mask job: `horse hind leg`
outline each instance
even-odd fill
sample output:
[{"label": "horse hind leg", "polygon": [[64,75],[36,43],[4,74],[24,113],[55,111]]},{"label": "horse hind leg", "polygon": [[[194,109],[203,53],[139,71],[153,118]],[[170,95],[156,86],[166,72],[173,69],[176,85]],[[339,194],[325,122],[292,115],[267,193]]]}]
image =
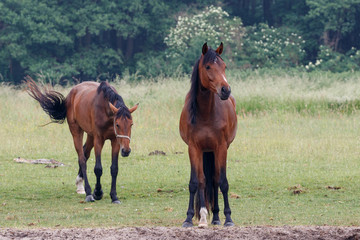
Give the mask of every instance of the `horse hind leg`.
[{"label": "horse hind leg", "polygon": [[212,184],[213,190],[213,204],[212,208],[213,218],[211,224],[214,225],[221,225],[221,222],[219,216],[219,207],[218,200],[219,182],[219,174],[215,174],[215,176],[213,180],[213,186]]},{"label": "horse hind leg", "polygon": [[209,206],[210,207],[213,214],[213,218],[211,222],[212,225],[219,225],[221,224],[219,216],[218,194],[218,190],[219,186],[218,182],[219,180],[219,175],[216,170],[215,161],[215,156],[214,152],[204,152],[203,155],[203,166],[206,182],[206,187],[205,187],[207,199]]},{"label": "horse hind leg", "polygon": [[[85,194],[85,191],[83,177],[81,169],[81,167],[79,164],[79,170],[78,174],[76,178],[76,184],[77,190],[75,191],[79,194]],[[87,139],[83,147],[84,157],[85,155],[85,162],[86,160],[86,163],[90,156],[91,150],[93,147],[93,137],[87,135]]]},{"label": "horse hind leg", "polygon": [[224,214],[226,219],[225,220],[224,226],[228,227],[233,226],[234,226],[234,224],[231,218],[231,210],[229,204],[228,195],[228,191],[229,187],[228,182],[226,175],[226,171],[225,168],[222,168],[220,174],[220,188],[223,195],[224,203]]},{"label": "horse hind leg", "polygon": [[208,226],[207,219],[208,212],[206,208],[207,207],[201,207],[200,212],[200,218],[198,226],[201,227],[206,227]]},{"label": "horse hind leg", "polygon": [[76,178],[76,179],[75,183],[77,188],[76,192],[79,194],[85,194],[84,182],[82,177],[81,177],[79,173]]},{"label": "horse hind leg", "polygon": [[[86,196],[85,201],[87,202],[91,202],[95,201],[94,198],[91,193],[91,188],[88,181],[86,170],[87,170],[86,161],[82,145],[83,133],[84,133],[82,129],[76,124],[72,122],[68,119],[69,126],[71,134],[72,134],[75,148],[78,155],[78,161],[80,169],[81,176],[78,178],[82,177],[84,180],[85,190]],[[81,180],[78,181],[81,182]]]},{"label": "horse hind leg", "polygon": [[[84,182],[82,173],[80,164],[79,167],[79,171],[75,181],[77,188],[76,192],[79,194],[85,194]],[[91,150],[93,146],[93,139],[92,137],[88,135],[87,138],[86,142],[83,147],[84,156],[85,156],[86,163],[90,155]]]}]

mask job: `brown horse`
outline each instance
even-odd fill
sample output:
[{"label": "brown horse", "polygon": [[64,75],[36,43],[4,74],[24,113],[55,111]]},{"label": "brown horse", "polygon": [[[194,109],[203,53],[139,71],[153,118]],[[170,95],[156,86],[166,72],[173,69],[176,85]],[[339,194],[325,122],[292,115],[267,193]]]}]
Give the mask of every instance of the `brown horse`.
[{"label": "brown horse", "polygon": [[218,192],[219,185],[223,196],[224,202],[225,226],[233,226],[234,224],[230,216],[231,212],[228,200],[228,184],[226,173],[227,149],[235,137],[237,126],[237,118],[235,110],[235,99],[230,95],[231,90],[225,76],[225,71],[226,65],[220,56],[223,51],[223,43],[215,50],[209,49],[206,43],[202,46],[202,55],[195,65],[192,73],[190,90],[186,97],[185,104],[181,114],[179,127],[181,136],[183,140],[188,146],[188,150],[191,166],[191,170],[189,186],[190,197],[186,220],[183,224],[183,227],[189,227],[193,226],[192,219],[194,215],[194,198],[196,193],[197,198],[196,205],[196,215],[199,219],[199,226],[207,226],[207,215],[210,204],[213,214],[212,225],[221,225],[219,217]]},{"label": "brown horse", "polygon": [[[110,195],[113,203],[120,203],[117,197],[116,186],[116,180],[118,172],[118,156],[120,150],[123,157],[129,156],[131,150],[129,146],[131,134],[131,127],[133,123],[131,115],[137,108],[138,104],[128,110],[121,96],[106,82],[99,83],[93,82],[84,82],[73,87],[66,98],[60,93],[46,88],[42,91],[40,89],[30,77],[27,77],[27,90],[30,96],[39,102],[44,111],[48,114],[53,122],[62,123],[67,119],[70,130],[78,156],[79,170],[76,180],[77,192],[81,194],[86,193],[86,202],[91,202],[102,199],[103,193],[100,180],[102,174],[101,153],[105,140],[110,139],[112,148],[112,164],[110,169],[112,178],[111,189]],[[96,161],[94,171],[97,179],[93,195],[88,180],[86,171],[87,167],[86,163],[94,146]],[[87,138],[85,143],[82,147],[84,131],[87,133]],[[83,180],[85,183],[85,190],[84,192]]]}]

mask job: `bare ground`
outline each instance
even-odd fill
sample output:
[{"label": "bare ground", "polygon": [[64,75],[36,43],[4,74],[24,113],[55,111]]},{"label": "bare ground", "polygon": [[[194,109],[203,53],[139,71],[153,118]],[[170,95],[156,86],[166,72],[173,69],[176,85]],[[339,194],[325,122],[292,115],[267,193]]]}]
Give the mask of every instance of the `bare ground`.
[{"label": "bare ground", "polygon": [[136,227],[114,228],[103,228],[87,229],[81,228],[59,229],[20,229],[0,228],[0,239],[321,239],[325,240],[330,239],[346,239],[351,240],[360,239],[360,227],[343,227],[321,226],[285,226],[281,227],[259,226],[254,227],[233,227],[229,228],[219,227],[200,228],[196,227],[192,228],[164,227]]}]

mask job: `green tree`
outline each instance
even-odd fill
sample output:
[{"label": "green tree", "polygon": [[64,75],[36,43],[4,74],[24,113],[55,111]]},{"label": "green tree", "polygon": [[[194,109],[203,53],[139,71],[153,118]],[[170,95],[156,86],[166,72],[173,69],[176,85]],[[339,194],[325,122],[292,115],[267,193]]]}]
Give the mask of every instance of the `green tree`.
[{"label": "green tree", "polygon": [[323,43],[331,48],[336,51],[340,51],[340,41],[348,34],[354,30],[356,23],[356,15],[359,9],[360,0],[305,0],[310,9],[308,13],[308,18],[312,21],[318,21],[323,25],[322,34],[322,39]]},{"label": "green tree", "polygon": [[146,53],[150,49],[158,50],[165,46],[162,40],[171,23],[167,14],[171,1],[156,0],[152,1],[139,0],[95,1],[91,0],[73,1],[51,0],[2,0],[0,4],[1,13],[0,18],[0,73],[3,79],[19,83],[26,74],[33,75],[37,73],[41,73],[53,81],[70,80],[74,77],[80,80],[93,79],[100,77],[110,78],[122,73],[126,68],[132,69],[135,65],[134,58],[135,53],[140,52]]}]

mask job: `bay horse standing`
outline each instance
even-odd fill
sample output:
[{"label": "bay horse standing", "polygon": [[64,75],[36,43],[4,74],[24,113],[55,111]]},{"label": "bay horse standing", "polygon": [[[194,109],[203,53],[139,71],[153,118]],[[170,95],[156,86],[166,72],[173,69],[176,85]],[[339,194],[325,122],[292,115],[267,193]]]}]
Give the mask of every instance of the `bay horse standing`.
[{"label": "bay horse standing", "polygon": [[[129,156],[131,150],[129,146],[131,137],[131,127],[133,123],[131,114],[137,109],[138,104],[129,109],[125,104],[122,98],[113,87],[106,82],[99,83],[93,82],[84,82],[73,87],[65,99],[61,93],[44,88],[43,92],[29,76],[26,78],[27,90],[30,96],[40,103],[41,107],[50,117],[52,122],[63,123],[66,118],[73,138],[75,148],[78,155],[79,171],[76,180],[77,192],[81,194],[86,193],[85,202],[91,202],[102,199],[103,193],[100,180],[102,174],[101,153],[105,140],[110,139],[112,148],[112,163],[110,168],[112,179],[110,195],[113,203],[120,203],[117,196],[116,187],[116,180],[118,172],[118,157],[120,150],[123,157]],[[93,195],[87,176],[87,161],[94,146],[96,161],[94,171],[96,178],[96,183]],[[84,131],[87,135],[85,144],[82,147]],[[85,190],[83,184],[85,181]]]},{"label": "bay horse standing", "polygon": [[[231,218],[231,212],[228,199],[228,191],[229,187],[226,175],[227,149],[235,137],[237,128],[237,116],[235,110],[235,100],[231,94],[231,90],[225,75],[225,71],[226,65],[220,56],[223,51],[223,42],[215,51],[209,48],[206,42],[202,48],[202,55],[196,63],[193,69],[191,80],[191,87],[186,97],[185,102],[180,118],[180,123],[179,128],[182,139],[188,146],[188,150],[191,166],[191,170],[189,186],[190,196],[187,217],[183,224],[183,227],[189,227],[193,226],[192,218],[195,214],[199,220],[199,226],[203,227],[207,225],[207,215],[210,204],[213,215],[212,224],[217,225],[221,224],[219,217],[218,192],[219,185],[223,195],[225,220],[224,226],[233,226],[234,224]],[[194,199],[196,193],[196,211],[194,213]]]}]

